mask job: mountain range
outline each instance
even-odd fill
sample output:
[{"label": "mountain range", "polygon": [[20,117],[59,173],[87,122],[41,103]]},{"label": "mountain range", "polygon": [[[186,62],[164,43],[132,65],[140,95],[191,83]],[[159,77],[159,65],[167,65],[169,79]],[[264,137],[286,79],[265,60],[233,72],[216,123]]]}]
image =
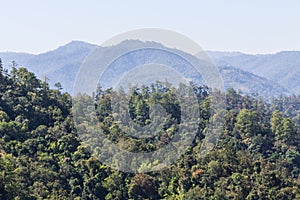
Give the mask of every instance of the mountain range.
[{"label": "mountain range", "polygon": [[[300,51],[290,51],[280,52],[275,54],[255,55],[246,54],[238,52],[231,52],[209,51],[207,53],[218,68],[224,82],[226,88],[233,88],[243,93],[250,94],[256,93],[261,96],[270,97],[292,94],[300,95]],[[41,80],[47,80],[52,87],[55,83],[60,82],[64,89],[62,90],[71,93],[76,75],[80,67],[86,56],[98,47],[103,49],[108,48],[112,51],[119,46],[111,47],[100,47],[96,45],[87,43],[80,41],[73,41],[52,51],[36,55],[26,53],[4,52],[0,52],[0,57],[2,60],[5,68],[10,69],[13,60],[20,66],[26,67],[37,75]],[[126,41],[118,45],[135,45],[144,46],[143,42],[131,41]]]},{"label": "mountain range", "polygon": [[252,73],[277,83],[282,86],[288,89],[289,93],[300,94],[300,51],[283,51],[275,54],[253,55],[245,54],[237,52],[235,53],[218,52],[214,52],[210,51],[208,53],[212,59],[213,59],[217,66],[225,66],[229,65]]}]

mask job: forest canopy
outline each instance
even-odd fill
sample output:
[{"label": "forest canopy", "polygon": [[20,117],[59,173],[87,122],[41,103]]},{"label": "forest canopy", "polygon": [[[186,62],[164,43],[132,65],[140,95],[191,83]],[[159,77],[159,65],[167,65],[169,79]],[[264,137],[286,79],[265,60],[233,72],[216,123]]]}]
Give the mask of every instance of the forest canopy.
[{"label": "forest canopy", "polygon": [[[198,100],[199,118],[197,132],[192,143],[184,154],[174,163],[169,167],[156,171],[145,173],[126,173],[112,168],[99,161],[88,149],[78,136],[73,122],[72,97],[67,93],[61,93],[62,84],[57,84],[55,89],[51,89],[46,81],[38,80],[34,73],[30,72],[25,68],[14,68],[9,72],[0,65],[0,199],[249,199],[300,199],[300,139],[299,135],[300,119],[300,96],[290,96],[269,100],[265,100],[256,96],[243,95],[232,89],[226,90],[226,104],[224,122],[218,142],[211,151],[204,155],[199,153],[205,137],[205,131],[212,116],[211,107],[210,89],[204,86],[193,86]],[[110,140],[128,150],[134,152],[147,152],[155,150],[168,143],[176,133],[176,129],[180,123],[180,106],[172,94],[172,90],[164,85],[158,83],[151,86],[132,87],[129,108],[130,119],[141,125],[146,125],[160,118],[151,118],[149,112],[151,101],[157,101],[166,109],[168,118],[162,130],[153,130],[157,135],[146,140],[130,137],[124,133],[114,120],[115,114],[111,108],[111,94],[115,91],[98,89],[93,97],[85,95],[78,97],[94,103],[97,122]],[[82,127],[88,131],[91,127],[83,120]],[[165,91],[158,94],[159,88]]]}]

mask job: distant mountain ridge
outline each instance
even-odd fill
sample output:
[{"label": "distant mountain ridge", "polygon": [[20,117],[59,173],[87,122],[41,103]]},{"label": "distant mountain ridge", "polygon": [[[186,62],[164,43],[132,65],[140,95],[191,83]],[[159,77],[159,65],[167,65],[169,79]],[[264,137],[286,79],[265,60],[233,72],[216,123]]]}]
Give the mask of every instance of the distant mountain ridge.
[{"label": "distant mountain ridge", "polygon": [[210,56],[218,66],[222,66],[227,65],[242,69],[250,72],[259,76],[264,77],[272,81],[277,83],[286,88],[288,88],[291,93],[300,94],[300,51],[284,51],[274,54],[263,54],[253,55],[238,53],[214,52],[207,52]]},{"label": "distant mountain ridge", "polygon": [[48,79],[51,86],[53,87],[55,83],[60,82],[65,90],[63,91],[71,92],[73,83],[77,72],[81,64],[87,55],[98,46],[96,45],[78,41],[73,41],[69,43],[54,50],[45,53],[34,55],[35,54],[13,53],[0,53],[0,57],[3,61],[5,68],[11,68],[11,62],[14,61],[20,66],[23,66],[27,68],[31,71],[37,74],[38,77],[43,80],[46,78]]},{"label": "distant mountain ridge", "polygon": [[[208,51],[207,53],[218,67],[223,78],[226,88],[232,87],[244,93],[257,93],[264,96],[275,96],[286,95],[291,93],[300,94],[300,52],[296,51],[288,52],[281,52],[276,54],[256,55],[250,55],[237,52],[228,52]],[[76,75],[82,63],[88,54],[100,46],[79,41],[73,41],[52,51],[36,55],[24,53],[4,52],[0,53],[0,57],[3,61],[5,67],[10,68],[11,61],[16,61],[19,66],[23,66],[36,73],[39,78],[43,79],[47,77],[51,86],[58,81],[62,84],[64,91],[71,92]],[[121,45],[138,45],[143,46],[142,42],[138,41],[126,41]],[[112,51],[115,47],[106,47]]]},{"label": "distant mountain ridge", "polygon": [[263,77],[258,76],[250,72],[230,66],[218,66],[219,70],[224,82],[225,88],[233,88],[236,90],[240,91],[245,94],[257,94],[261,96],[268,97],[276,97],[280,96],[289,95],[290,93],[288,90],[277,83],[269,80]]}]

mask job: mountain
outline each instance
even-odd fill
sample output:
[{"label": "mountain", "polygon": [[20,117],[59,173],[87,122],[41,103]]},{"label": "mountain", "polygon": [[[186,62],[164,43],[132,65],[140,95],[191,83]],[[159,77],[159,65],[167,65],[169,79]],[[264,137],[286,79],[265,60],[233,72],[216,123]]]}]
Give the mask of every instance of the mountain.
[{"label": "mountain", "polygon": [[240,91],[245,94],[259,94],[260,96],[269,97],[280,96],[289,94],[289,91],[275,82],[269,80],[246,71],[236,68],[229,66],[218,66],[219,70],[224,82],[225,88],[233,88]]},{"label": "mountain", "polygon": [[300,94],[300,51],[285,51],[274,54],[259,55],[252,55],[235,52],[236,53],[220,52],[216,52],[210,51],[208,53],[217,66],[231,66],[248,71],[254,74],[268,79],[279,84],[284,87],[289,89],[289,91],[296,94]]},{"label": "mountain", "polygon": [[[279,96],[288,94],[291,92],[298,94],[300,93],[300,52],[281,52],[277,54],[263,55],[250,55],[237,52],[226,52],[208,51],[209,55],[218,67],[223,78],[226,88],[232,87],[244,93],[257,93],[263,96]],[[72,92],[73,85],[78,71],[82,63],[88,54],[97,48],[97,45],[87,43],[79,41],[74,41],[51,51],[37,55],[22,53],[18,53],[8,52],[0,53],[0,58],[2,58],[5,67],[10,68],[11,61],[16,61],[19,66],[23,66],[36,73],[38,77],[45,81],[46,77],[52,87],[57,82],[61,83],[65,91]],[[152,42],[145,43],[140,41],[125,41],[115,46],[98,48],[97,50],[113,52],[125,46],[138,47],[156,47],[165,48],[160,44]],[[182,72],[191,75],[193,71],[188,70],[183,67]],[[179,54],[183,54],[192,58],[193,56],[178,50],[174,50]],[[159,57],[159,54],[152,53],[162,62],[164,62],[164,58]],[[131,63],[124,63],[124,69]],[[113,80],[115,72],[110,72]],[[140,54],[138,59],[142,58],[144,54]]]},{"label": "mountain", "polygon": [[10,68],[12,65],[12,61],[17,61],[17,63],[26,63],[31,59],[35,57],[35,55],[26,53],[7,52],[0,52],[0,58],[2,59],[3,63],[3,64],[6,68]]},{"label": "mountain", "polygon": [[64,91],[71,92],[73,83],[77,72],[81,64],[85,58],[91,51],[97,47],[96,45],[78,41],[72,41],[66,45],[58,48],[52,51],[36,55],[31,54],[19,53],[12,53],[8,52],[4,53],[0,53],[0,58],[2,58],[5,67],[9,69],[11,66],[10,62],[15,61],[19,66],[23,66],[27,68],[37,74],[38,78],[45,80],[46,77],[52,87],[56,82],[60,82],[64,88]]}]

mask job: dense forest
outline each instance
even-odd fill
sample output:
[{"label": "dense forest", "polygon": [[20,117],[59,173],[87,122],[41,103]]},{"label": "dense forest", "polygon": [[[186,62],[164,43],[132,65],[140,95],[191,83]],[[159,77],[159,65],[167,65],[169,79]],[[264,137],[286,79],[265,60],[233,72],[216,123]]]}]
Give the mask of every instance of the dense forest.
[{"label": "dense forest", "polygon": [[[211,104],[210,89],[203,86],[193,86],[198,99],[200,118],[196,135],[190,147],[178,160],[169,167],[156,171],[145,173],[127,173],[116,170],[100,162],[96,157],[92,156],[85,144],[81,142],[73,123],[72,97],[67,93],[61,93],[61,84],[56,84],[57,88],[51,90],[46,81],[42,81],[36,78],[35,74],[24,68],[14,68],[9,72],[4,69],[0,62],[0,199],[245,199],[249,200],[260,199],[300,199],[300,96],[292,96],[266,100],[256,96],[243,95],[232,89],[226,91],[226,100],[225,117],[221,135],[216,145],[213,149],[204,155],[199,153],[205,137],[205,131],[211,117],[210,108]],[[149,108],[151,101],[158,101],[167,111],[169,118],[161,133],[146,141],[126,136],[113,120],[114,113],[111,108],[111,96],[114,91],[98,89],[93,97],[83,95],[79,98],[94,102],[98,123],[103,129],[109,138],[115,143],[122,141],[123,147],[133,152],[146,151],[152,151],[168,143],[176,132],[176,128],[180,121],[180,109],[170,90],[165,84],[157,83],[150,87],[132,88],[129,106],[130,110],[130,117],[137,123],[144,125],[150,123]],[[85,129],[89,130],[88,124],[84,123]]]}]

